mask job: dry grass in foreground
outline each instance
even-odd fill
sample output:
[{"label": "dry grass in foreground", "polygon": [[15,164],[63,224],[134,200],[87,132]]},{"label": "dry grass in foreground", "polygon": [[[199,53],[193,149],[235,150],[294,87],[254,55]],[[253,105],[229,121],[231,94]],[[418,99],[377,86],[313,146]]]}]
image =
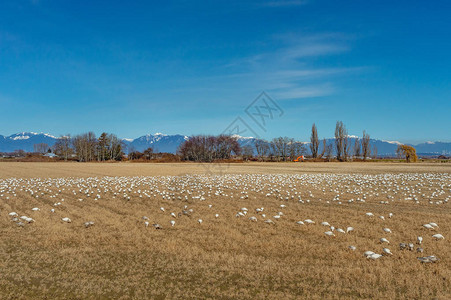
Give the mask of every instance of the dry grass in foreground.
[{"label": "dry grass in foreground", "polygon": [[[451,252],[449,248],[451,217],[448,202],[451,198],[451,175],[446,173],[369,174],[245,174],[214,176],[194,175],[142,177],[111,177],[35,179],[0,179],[0,299],[148,299],[181,298],[300,299],[335,299],[429,298],[449,299],[451,295]],[[380,253],[385,246],[393,253],[371,261],[362,254],[368,250]],[[421,263],[416,257],[434,255],[440,259],[437,263]],[[323,233],[332,229],[320,224],[324,220],[336,227],[331,238]],[[415,244],[414,251],[398,249],[401,242]],[[425,229],[422,224],[436,222],[439,228]],[[356,229],[349,233],[339,233],[336,229],[349,227]],[[445,240],[436,240],[431,236],[437,233],[443,234]],[[315,224],[296,224],[307,219],[314,220]],[[387,238],[391,244],[380,244],[381,237]],[[421,245],[416,244],[417,235],[424,237]],[[94,225],[86,228],[83,223],[93,221]],[[32,218],[33,222],[27,223],[21,216]],[[71,218],[71,223],[61,221],[64,217]],[[158,230],[153,227],[155,222],[163,228]],[[390,228],[392,233],[385,233],[382,228]],[[356,246],[355,252],[348,249],[350,245]],[[272,220],[275,224],[267,224],[264,220]],[[420,247],[424,249],[423,253],[415,252]]]}]

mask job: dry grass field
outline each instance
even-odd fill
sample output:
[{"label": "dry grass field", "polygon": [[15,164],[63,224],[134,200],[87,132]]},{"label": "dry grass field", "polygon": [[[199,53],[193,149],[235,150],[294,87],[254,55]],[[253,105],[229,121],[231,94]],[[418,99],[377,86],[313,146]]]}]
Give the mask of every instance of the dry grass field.
[{"label": "dry grass field", "polygon": [[[451,299],[451,254],[449,241],[451,236],[451,164],[350,163],[259,163],[220,165],[176,164],[139,164],[127,163],[105,164],[57,163],[0,163],[0,299],[312,299],[414,299]],[[364,256],[365,250],[383,254],[383,247],[393,252],[373,260]],[[435,255],[439,260],[434,263],[421,263],[418,257]],[[412,251],[400,248],[399,243],[414,244]],[[428,229],[422,225],[432,222],[439,226]],[[346,230],[349,226],[355,230],[341,234],[338,228]],[[442,234],[444,239],[434,239],[433,234]],[[423,242],[418,245],[417,236],[423,237]],[[327,221],[334,229],[320,224]],[[95,224],[86,228],[85,223],[91,221]],[[390,243],[381,243],[380,238],[386,238]],[[314,220],[315,224],[307,224],[306,219]],[[159,224],[162,228],[157,230],[152,224]],[[335,236],[326,236],[328,230]]]},{"label": "dry grass field", "polygon": [[287,174],[314,173],[330,173],[334,174],[353,173],[364,174],[434,172],[451,173],[451,163],[395,163],[371,162],[363,163],[359,162],[342,164],[338,162],[300,163],[287,162],[283,163],[262,163],[258,162],[244,163],[214,164],[190,163],[192,162],[180,163],[97,163],[56,162],[52,163],[40,162],[0,162],[0,178],[9,178],[13,177],[22,178],[43,177],[47,178],[70,177],[127,176],[154,176],[169,175],[176,176],[186,174]]}]

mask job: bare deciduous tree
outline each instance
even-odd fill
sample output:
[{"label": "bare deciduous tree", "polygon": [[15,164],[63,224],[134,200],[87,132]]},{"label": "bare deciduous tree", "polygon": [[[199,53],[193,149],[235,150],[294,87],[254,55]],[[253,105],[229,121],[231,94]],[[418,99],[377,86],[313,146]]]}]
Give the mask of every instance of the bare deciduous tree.
[{"label": "bare deciduous tree", "polygon": [[65,161],[67,161],[70,155],[74,154],[73,153],[71,137],[68,133],[67,135],[64,136],[60,136],[53,146],[54,152],[54,153],[60,157],[64,158]]},{"label": "bare deciduous tree", "polygon": [[108,159],[115,160],[121,160],[123,155],[123,151],[124,145],[122,141],[117,136],[113,134],[109,134],[107,138],[108,144],[107,148],[108,152]]},{"label": "bare deciduous tree", "polygon": [[251,145],[247,145],[242,147],[242,155],[244,160],[248,160],[252,158],[254,153],[253,147]]},{"label": "bare deciduous tree", "polygon": [[354,148],[354,156],[355,158],[360,157],[361,153],[361,149],[360,142],[359,138],[357,138],[355,139]]},{"label": "bare deciduous tree", "polygon": [[[328,161],[331,161],[333,156],[333,145],[330,143],[326,145],[326,142],[325,145],[325,155]],[[324,141],[325,143],[325,140]]]},{"label": "bare deciduous tree", "polygon": [[138,151],[131,151],[133,152],[129,152],[128,157],[129,160],[138,160],[142,158],[143,157],[143,153],[142,153]]},{"label": "bare deciduous tree", "polygon": [[257,139],[255,143],[255,146],[258,158],[261,160],[263,160],[265,156],[267,156],[269,153],[270,149],[268,141]]},{"label": "bare deciduous tree", "polygon": [[178,152],[183,160],[202,161],[210,162],[217,159],[227,159],[231,158],[232,154],[239,155],[241,154],[241,148],[236,138],[231,136],[221,135],[217,137],[213,136],[193,136],[179,146]]},{"label": "bare deciduous tree", "polygon": [[94,132],[88,132],[86,135],[86,147],[87,161],[91,161],[95,160],[95,156],[96,148],[97,141],[96,136]]},{"label": "bare deciduous tree", "polygon": [[150,147],[146,149],[146,151],[145,149],[143,153],[146,160],[148,160],[152,159],[153,155],[153,148]]},{"label": "bare deciduous tree", "polygon": [[35,152],[43,154],[48,152],[49,148],[48,144],[44,143],[33,144],[34,152]]},{"label": "bare deciduous tree", "polygon": [[371,151],[370,146],[370,136],[364,131],[363,130],[363,134],[361,142],[362,147],[362,152],[363,160],[367,160],[365,159],[370,156]]},{"label": "bare deciduous tree", "polygon": [[321,153],[319,157],[321,158],[324,157],[325,153],[326,153],[327,143],[326,145],[326,140],[324,137],[323,142],[323,148]]},{"label": "bare deciduous tree", "polygon": [[288,153],[290,157],[291,160],[294,160],[300,156],[305,154],[306,150],[306,148],[304,144],[300,142],[295,141],[294,139],[290,139],[288,147]]},{"label": "bare deciduous tree", "polygon": [[86,156],[84,152],[85,148],[84,146],[85,142],[85,141],[82,135],[76,135],[72,140],[73,147],[75,151],[78,161],[86,161],[84,160]]},{"label": "bare deciduous tree", "polygon": [[337,158],[340,161],[345,161],[347,158],[347,152],[349,147],[348,142],[347,135],[347,131],[345,126],[342,121],[337,121],[335,131],[335,143]]},{"label": "bare deciduous tree", "polygon": [[318,154],[319,143],[317,129],[315,123],[313,123],[311,131],[310,144],[310,148],[312,156],[312,158],[317,158]]},{"label": "bare deciduous tree", "polygon": [[345,138],[344,136],[343,143],[343,159],[344,161],[348,161],[348,160],[351,155],[351,146],[350,139],[346,130]]},{"label": "bare deciduous tree", "polygon": [[72,140],[72,142],[74,149],[79,161],[85,162],[92,161],[95,159],[97,140],[93,132],[89,132],[75,136]]},{"label": "bare deciduous tree", "polygon": [[275,138],[271,141],[271,145],[272,151],[279,161],[280,161],[281,158],[283,161],[286,161],[288,155],[290,138],[286,137],[277,137],[279,138]]}]

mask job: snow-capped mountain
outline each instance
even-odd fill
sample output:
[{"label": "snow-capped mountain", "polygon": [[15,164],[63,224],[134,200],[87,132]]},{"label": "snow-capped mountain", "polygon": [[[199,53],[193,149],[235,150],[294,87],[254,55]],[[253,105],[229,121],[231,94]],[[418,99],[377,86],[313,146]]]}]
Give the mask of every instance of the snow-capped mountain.
[{"label": "snow-capped mountain", "polygon": [[[451,155],[451,142],[428,142],[415,145],[410,145],[416,148],[417,154],[422,155]],[[395,156],[397,147],[403,143],[396,141],[388,141],[384,140],[370,139],[370,146],[372,152],[376,147],[378,156]],[[256,138],[248,137],[244,137],[236,136],[241,146],[249,145],[255,147]],[[349,137],[349,142],[351,147],[354,147],[356,139],[361,139],[357,136],[351,135],[347,137]],[[335,153],[334,138],[326,138],[326,144],[332,144]],[[308,154],[310,153],[309,142],[303,142],[305,146]],[[323,149],[323,142],[324,141],[320,140],[319,149],[320,154]]]},{"label": "snow-capped mountain", "polygon": [[[396,150],[399,144],[402,144],[398,142],[393,142],[371,139],[370,142],[371,151],[373,151],[375,145],[376,149],[377,147],[377,152],[379,156],[393,156],[396,154]],[[246,138],[241,137],[237,139],[241,146],[246,145],[251,145],[255,148],[255,141],[258,140],[253,138],[250,140]],[[332,149],[335,154],[335,141],[333,138],[329,138],[325,140],[327,145],[333,145]],[[349,143],[351,147],[354,147],[356,140],[360,137],[354,136],[349,136]],[[319,140],[319,153],[322,153],[324,148],[323,144],[323,140]],[[310,142],[302,142],[304,145],[308,153],[310,153],[310,147],[309,149]],[[451,142],[450,145],[451,148]]]},{"label": "snow-capped mountain", "polygon": [[181,143],[182,143],[189,138],[183,135],[168,135],[160,133],[155,133],[154,135],[148,134],[132,140],[130,139],[123,139],[123,141],[127,147],[127,152],[135,151],[139,151],[141,152],[150,147],[156,152],[161,152],[176,153],[177,149]]},{"label": "snow-capped mountain", "polygon": [[57,141],[57,137],[51,135],[46,133],[24,132],[20,132],[22,133],[17,133],[6,137],[1,135],[0,136],[0,152],[12,152],[16,150],[23,150],[27,152],[31,152],[34,151],[34,144],[45,143],[51,146]]},{"label": "snow-capped mountain", "polygon": [[416,149],[418,154],[419,153],[434,154],[451,155],[451,143],[443,142],[428,142],[424,143],[418,144],[414,146]]},{"label": "snow-capped mountain", "polygon": [[[151,146],[155,152],[162,152],[175,153],[180,144],[190,138],[184,135],[168,135],[161,133],[143,135],[135,139],[124,139],[122,140],[125,145],[125,152],[136,151],[143,151]],[[23,150],[27,152],[33,152],[35,144],[44,143],[50,147],[54,145],[58,138],[48,133],[22,132],[7,136],[0,135],[0,152],[12,152],[16,150]],[[426,142],[421,144],[413,145],[419,155],[451,155],[451,142]],[[390,141],[371,139],[370,143],[372,150],[375,145],[378,151],[378,155],[383,156],[394,156],[396,152],[397,147],[400,143],[396,141]],[[258,139],[253,137],[249,137],[235,136],[241,146],[249,145],[254,147]],[[349,136],[351,146],[354,145],[357,136]],[[334,143],[334,138],[326,139],[327,144]],[[309,153],[308,142],[304,143]],[[322,150],[322,141],[320,141],[320,153]]]}]

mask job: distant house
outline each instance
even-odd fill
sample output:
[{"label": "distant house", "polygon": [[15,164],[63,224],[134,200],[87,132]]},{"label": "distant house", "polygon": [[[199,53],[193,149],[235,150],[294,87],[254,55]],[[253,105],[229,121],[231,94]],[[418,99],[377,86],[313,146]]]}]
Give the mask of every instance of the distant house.
[{"label": "distant house", "polygon": [[42,156],[52,158],[54,158],[58,156],[53,153],[47,153]]}]

